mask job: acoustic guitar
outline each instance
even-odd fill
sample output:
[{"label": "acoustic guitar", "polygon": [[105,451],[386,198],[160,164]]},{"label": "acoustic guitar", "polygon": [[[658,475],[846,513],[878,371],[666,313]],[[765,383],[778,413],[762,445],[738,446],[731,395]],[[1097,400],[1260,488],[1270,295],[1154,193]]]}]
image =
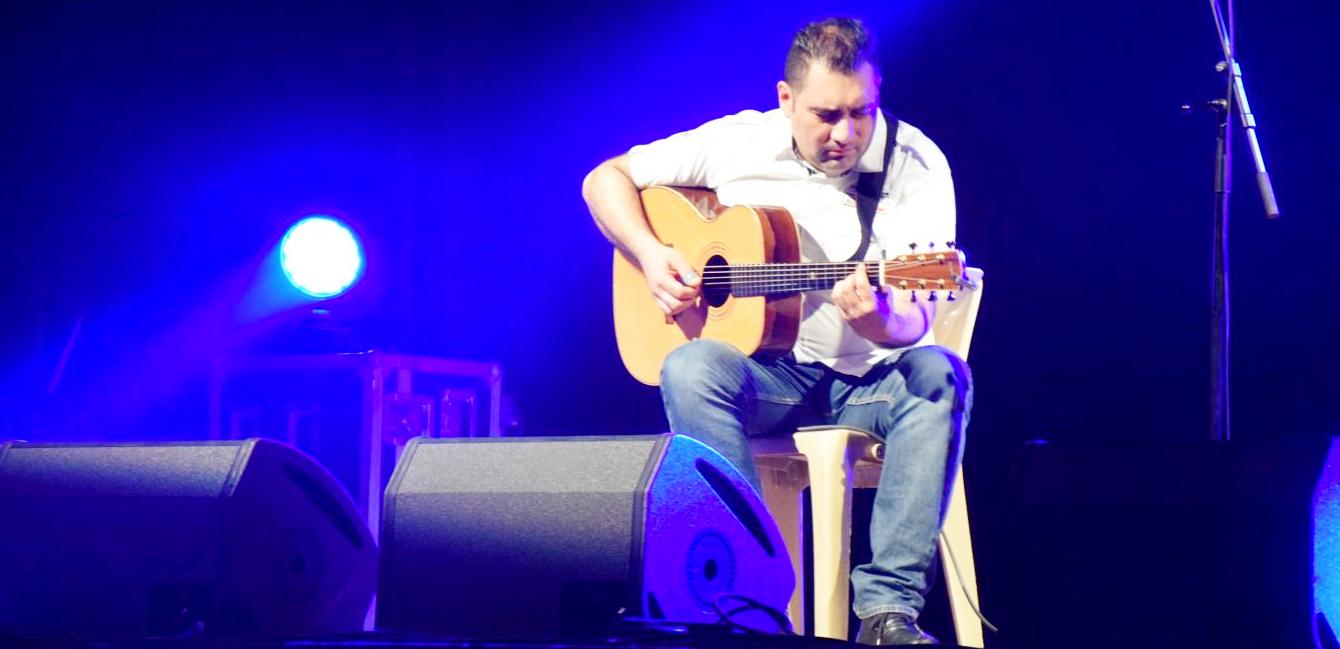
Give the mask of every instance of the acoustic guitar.
[{"label": "acoustic guitar", "polygon": [[[673,317],[665,315],[652,295],[636,262],[616,248],[613,266],[613,299],[615,330],[619,353],[631,376],[648,385],[658,385],[662,361],[675,348],[693,339],[706,338],[730,343],[747,355],[789,352],[796,342],[801,316],[801,291],[831,290],[838,281],[854,272],[858,262],[801,262],[798,230],[789,212],[783,208],[763,206],[722,206],[711,190],[655,186],[640,192],[651,230],[660,241],[679,250],[698,271],[703,283],[695,304]],[[898,255],[891,259],[865,262],[872,284],[928,293],[927,299],[936,299],[938,293],[965,289],[964,256],[953,248]]]}]

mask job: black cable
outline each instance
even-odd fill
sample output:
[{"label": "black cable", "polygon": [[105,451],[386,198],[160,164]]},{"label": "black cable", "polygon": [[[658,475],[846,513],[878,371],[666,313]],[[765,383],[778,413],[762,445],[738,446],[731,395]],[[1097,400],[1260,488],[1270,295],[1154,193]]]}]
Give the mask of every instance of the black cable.
[{"label": "black cable", "polygon": [[[773,607],[746,596],[728,593],[717,597],[712,604],[712,608],[719,615],[721,623],[732,628],[751,634],[780,635],[796,635],[788,617]],[[742,612],[759,611],[766,615],[776,626],[776,630],[761,630],[735,621],[733,617]],[[735,600],[743,603],[727,611],[722,609],[723,601]]]}]

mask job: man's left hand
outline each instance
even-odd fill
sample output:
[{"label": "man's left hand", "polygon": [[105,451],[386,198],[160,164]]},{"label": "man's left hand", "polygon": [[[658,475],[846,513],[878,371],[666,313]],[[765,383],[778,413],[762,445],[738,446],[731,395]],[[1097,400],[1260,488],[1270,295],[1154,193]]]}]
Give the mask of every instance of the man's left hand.
[{"label": "man's left hand", "polygon": [[858,334],[878,344],[887,345],[911,344],[924,333],[926,317],[919,307],[912,308],[921,331],[908,341],[903,339],[916,332],[905,331],[908,327],[907,318],[900,317],[895,311],[890,290],[885,286],[875,287],[870,283],[864,263],[859,263],[854,273],[839,281],[832,290],[832,300],[843,317]]}]

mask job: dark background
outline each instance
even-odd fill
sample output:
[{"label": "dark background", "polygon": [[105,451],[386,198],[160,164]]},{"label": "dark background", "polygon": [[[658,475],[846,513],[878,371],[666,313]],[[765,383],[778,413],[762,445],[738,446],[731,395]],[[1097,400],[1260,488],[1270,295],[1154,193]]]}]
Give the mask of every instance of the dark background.
[{"label": "dark background", "polygon": [[[465,7],[446,3],[5,2],[0,7],[0,135],[6,316],[0,329],[0,436],[33,439],[200,438],[205,426],[202,379],[206,360],[244,334],[251,341],[266,336],[256,317],[277,280],[265,258],[289,224],[309,213],[337,214],[352,224],[369,249],[366,281],[330,307],[354,325],[360,344],[394,351],[499,361],[526,434],[619,434],[663,431],[658,394],[625,376],[613,345],[609,300],[610,250],[585,213],[578,186],[589,168],[629,147],[740,109],[775,107],[774,86],[791,33],[807,20],[839,12],[864,16],[880,37],[884,105],[934,138],[955,168],[960,241],[972,264],[986,269],[986,291],[970,358],[977,389],[966,463],[975,512],[992,512],[1023,442],[1178,444],[1207,438],[1213,118],[1180,113],[1179,105],[1222,95],[1218,45],[1206,3],[1143,0],[1121,3],[977,2],[762,3],[546,4],[502,0]],[[1330,254],[1339,233],[1332,156],[1340,137],[1333,111],[1339,88],[1330,39],[1340,8],[1335,2],[1237,2],[1239,54],[1285,219],[1266,221],[1240,137],[1231,228],[1233,433],[1241,441],[1320,437],[1340,432],[1330,368],[1337,351]],[[987,513],[984,525],[1009,526]]]}]

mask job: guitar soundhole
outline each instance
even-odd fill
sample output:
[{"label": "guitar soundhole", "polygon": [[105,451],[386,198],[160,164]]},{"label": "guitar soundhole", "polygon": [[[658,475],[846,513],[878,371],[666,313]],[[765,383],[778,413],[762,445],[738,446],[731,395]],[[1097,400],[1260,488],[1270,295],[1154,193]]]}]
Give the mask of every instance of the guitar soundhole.
[{"label": "guitar soundhole", "polygon": [[702,297],[712,307],[719,307],[724,304],[730,295],[729,266],[724,258],[718,255],[710,258],[705,265]]}]

